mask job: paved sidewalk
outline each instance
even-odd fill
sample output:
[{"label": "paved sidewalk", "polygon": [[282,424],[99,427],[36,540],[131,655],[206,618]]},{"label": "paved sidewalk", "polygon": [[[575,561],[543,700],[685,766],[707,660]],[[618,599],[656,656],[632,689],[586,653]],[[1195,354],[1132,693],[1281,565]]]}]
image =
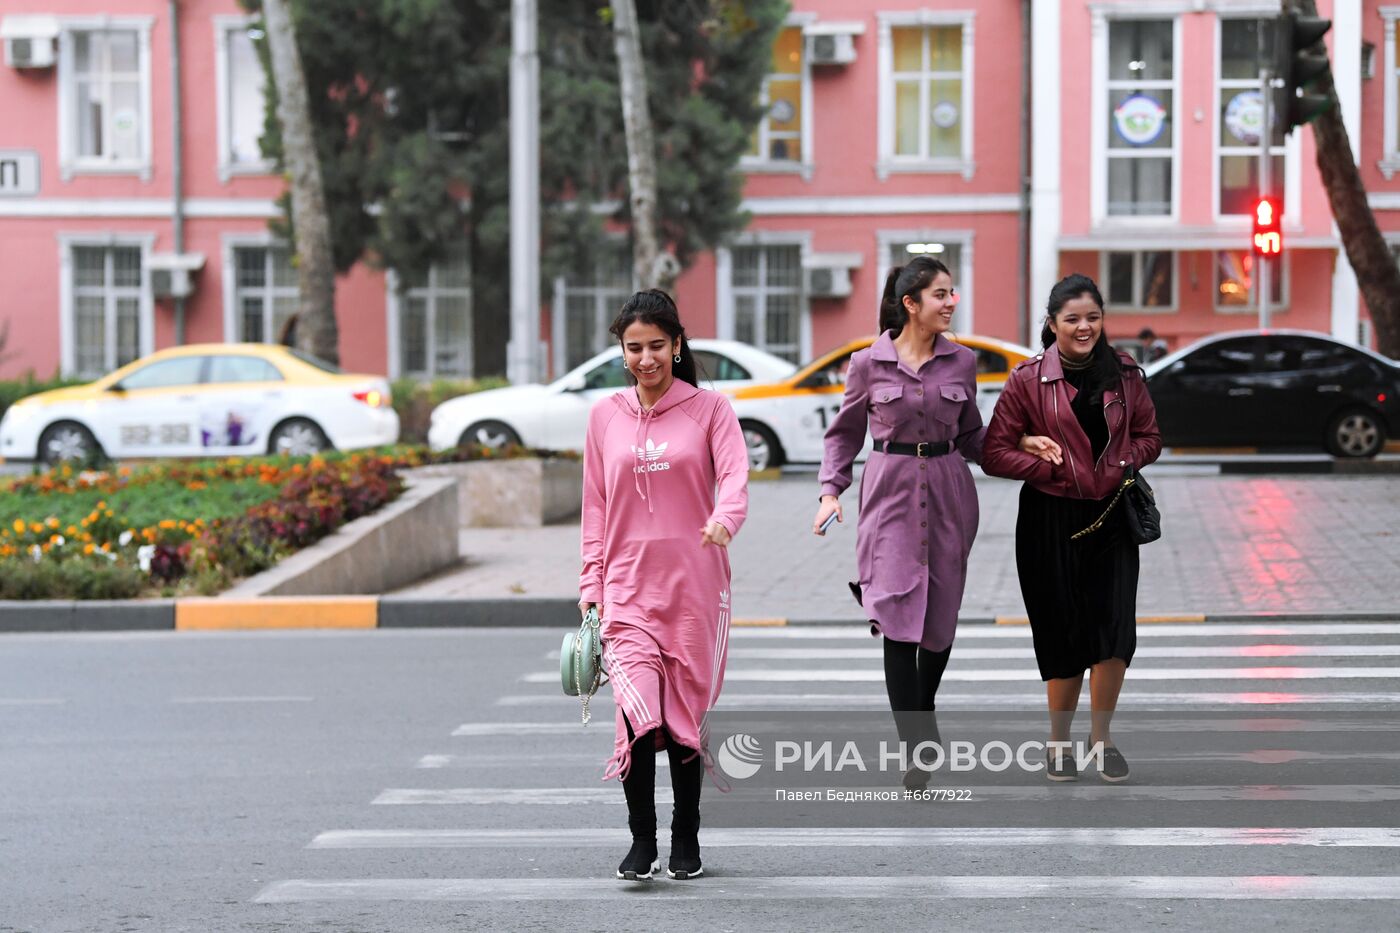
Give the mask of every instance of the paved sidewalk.
[{"label": "paved sidewalk", "polygon": [[[1400,480],[1390,477],[1200,475],[1190,467],[1160,467],[1149,471],[1164,517],[1164,539],[1142,549],[1139,614],[1394,611],[1400,608]],[[860,619],[845,583],[855,576],[855,491],[843,496],[846,519],[823,539],[809,533],[818,490],[814,475],[751,483],[750,518],[731,548],[735,615],[739,618]],[[576,596],[579,564],[577,524],[536,529],[481,529],[461,532],[463,565],[396,594],[425,598],[508,599]],[[1012,545],[1019,484],[985,477],[974,467],[981,507],[981,526],[971,557],[963,617],[1023,615]]]}]

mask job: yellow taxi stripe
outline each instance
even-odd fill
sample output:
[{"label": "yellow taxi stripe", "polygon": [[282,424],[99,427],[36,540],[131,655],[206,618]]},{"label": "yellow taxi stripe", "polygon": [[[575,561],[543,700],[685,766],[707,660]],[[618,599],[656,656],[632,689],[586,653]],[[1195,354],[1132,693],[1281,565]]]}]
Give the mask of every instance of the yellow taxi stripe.
[{"label": "yellow taxi stripe", "polygon": [[787,618],[737,618],[732,620],[731,625],[735,627],[783,627],[787,625]]},{"label": "yellow taxi stripe", "polygon": [[370,629],[378,627],[378,596],[336,597],[275,597],[241,600],[212,598],[177,600],[175,608],[175,629],[180,630],[346,629]]}]

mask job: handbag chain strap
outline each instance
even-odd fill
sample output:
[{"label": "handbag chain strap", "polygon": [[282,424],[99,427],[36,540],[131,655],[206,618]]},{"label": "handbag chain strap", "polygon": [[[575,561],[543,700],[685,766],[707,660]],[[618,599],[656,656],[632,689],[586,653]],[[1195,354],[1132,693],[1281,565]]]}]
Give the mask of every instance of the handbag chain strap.
[{"label": "handbag chain strap", "polygon": [[[580,696],[582,705],[581,722],[585,726],[591,721],[590,698],[597,689],[601,678],[601,665],[596,668],[588,690],[584,692],[581,680],[581,671],[583,664],[582,652],[584,639],[580,637],[574,640],[575,662],[573,666],[576,692]],[[591,628],[593,636],[592,643],[596,648],[599,644],[598,639],[599,616],[596,609],[590,608],[587,612],[583,621],[583,627]]]},{"label": "handbag chain strap", "polygon": [[1107,519],[1127,489],[1135,484],[1135,478],[1129,477],[1123,481],[1112,500],[1102,514],[1090,526],[1070,536],[1070,540],[1077,540],[1099,529]]}]

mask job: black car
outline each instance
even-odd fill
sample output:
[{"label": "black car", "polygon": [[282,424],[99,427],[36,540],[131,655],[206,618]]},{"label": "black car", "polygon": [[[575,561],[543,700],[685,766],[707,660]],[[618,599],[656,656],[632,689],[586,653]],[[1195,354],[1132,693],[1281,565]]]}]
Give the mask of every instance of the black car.
[{"label": "black car", "polygon": [[1372,457],[1382,449],[1388,435],[1400,429],[1400,365],[1377,354],[1316,332],[1272,330],[1227,333],[1206,338],[1147,367],[1148,381],[1165,446],[1322,447],[1338,457]]}]

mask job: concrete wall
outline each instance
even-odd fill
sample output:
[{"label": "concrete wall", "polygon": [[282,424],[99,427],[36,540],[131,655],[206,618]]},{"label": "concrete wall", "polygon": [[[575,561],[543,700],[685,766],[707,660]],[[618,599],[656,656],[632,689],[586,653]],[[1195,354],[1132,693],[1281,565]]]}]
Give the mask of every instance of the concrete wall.
[{"label": "concrete wall", "polygon": [[400,499],[376,513],[350,523],[332,535],[282,561],[279,565],[228,590],[223,596],[236,599],[257,596],[302,596],[340,594],[376,594],[399,588],[458,561],[458,522],[456,484],[450,479],[419,477],[409,479],[408,487]]},{"label": "concrete wall", "polygon": [[536,527],[575,519],[581,514],[582,464],[578,461],[555,459],[514,459],[436,465],[408,471],[415,477],[449,478],[457,484],[457,512],[461,527]]}]

